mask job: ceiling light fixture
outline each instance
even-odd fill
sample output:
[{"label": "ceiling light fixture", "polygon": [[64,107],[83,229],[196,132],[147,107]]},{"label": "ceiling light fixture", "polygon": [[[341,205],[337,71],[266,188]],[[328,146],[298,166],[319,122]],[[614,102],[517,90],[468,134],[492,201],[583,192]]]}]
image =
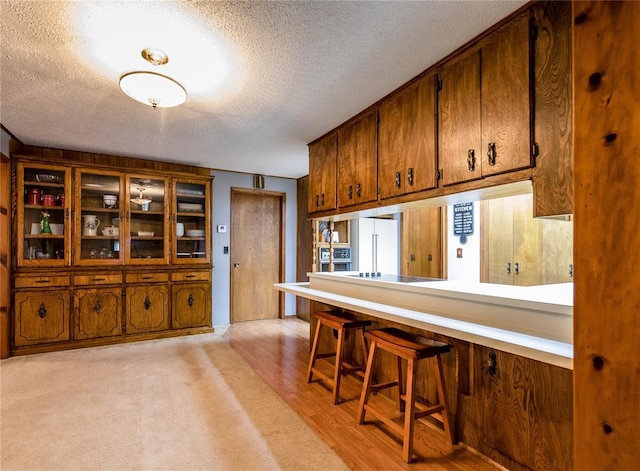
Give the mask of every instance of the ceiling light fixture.
[{"label": "ceiling light fixture", "polygon": [[[187,94],[183,86],[173,79],[169,77],[155,72],[147,71],[135,71],[123,74],[120,78],[119,85],[123,92],[131,98],[139,102],[154,108],[161,107],[172,107],[177,106],[185,102]],[[142,57],[154,66],[164,65],[169,61],[168,56],[162,51],[158,49],[148,48],[141,51]]]}]

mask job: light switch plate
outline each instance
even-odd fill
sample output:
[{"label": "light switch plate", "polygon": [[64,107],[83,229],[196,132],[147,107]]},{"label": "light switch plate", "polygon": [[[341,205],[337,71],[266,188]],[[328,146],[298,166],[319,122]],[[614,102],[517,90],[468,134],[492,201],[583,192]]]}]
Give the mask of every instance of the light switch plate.
[{"label": "light switch plate", "polygon": [[220,233],[226,233],[227,231],[227,226],[225,225],[217,225],[217,232]]}]

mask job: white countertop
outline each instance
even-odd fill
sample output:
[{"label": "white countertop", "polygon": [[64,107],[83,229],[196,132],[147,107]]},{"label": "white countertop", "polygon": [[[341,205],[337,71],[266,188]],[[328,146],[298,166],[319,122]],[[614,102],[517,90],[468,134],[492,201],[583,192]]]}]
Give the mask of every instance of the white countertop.
[{"label": "white countertop", "polygon": [[527,287],[448,281],[408,283],[390,282],[346,276],[342,273],[309,273],[310,283],[283,283],[274,285],[278,290],[327,304],[403,324],[552,364],[572,370],[573,358],[572,329],[573,283]]}]

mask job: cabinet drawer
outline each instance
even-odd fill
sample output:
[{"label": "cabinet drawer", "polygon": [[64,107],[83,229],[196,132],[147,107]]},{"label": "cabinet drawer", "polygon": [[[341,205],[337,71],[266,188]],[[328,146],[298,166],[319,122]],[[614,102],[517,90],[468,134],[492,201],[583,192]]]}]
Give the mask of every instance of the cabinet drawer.
[{"label": "cabinet drawer", "polygon": [[161,282],[167,282],[169,279],[169,273],[140,273],[136,274],[126,274],[126,283],[138,283]]},{"label": "cabinet drawer", "polygon": [[171,273],[171,281],[210,281],[211,277],[211,273],[208,271],[203,271],[199,272],[193,272]]},{"label": "cabinet drawer", "polygon": [[17,277],[15,280],[15,288],[34,288],[53,287],[70,286],[70,276],[30,276],[28,277]]},{"label": "cabinet drawer", "polygon": [[116,284],[120,284],[122,281],[122,274],[95,274],[93,275],[79,275],[74,277],[74,283],[76,286],[81,285],[85,286],[88,285],[97,285]]}]

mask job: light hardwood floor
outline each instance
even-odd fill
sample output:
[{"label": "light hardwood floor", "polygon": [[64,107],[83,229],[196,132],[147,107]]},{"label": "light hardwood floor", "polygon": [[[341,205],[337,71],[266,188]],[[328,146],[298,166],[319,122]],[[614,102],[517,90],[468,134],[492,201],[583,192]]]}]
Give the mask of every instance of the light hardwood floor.
[{"label": "light hardwood floor", "polygon": [[[443,432],[419,420],[416,424],[414,435],[414,461],[407,465],[402,459],[402,443],[399,437],[368,415],[364,425],[358,425],[355,420],[362,383],[359,379],[349,376],[343,379],[340,393],[343,402],[334,406],[331,400],[331,389],[320,380],[307,385],[306,378],[310,346],[309,341],[309,323],[293,318],[241,322],[230,325],[223,337],[234,350],[238,352],[266,383],[275,391],[312,427],[321,435],[352,470],[482,470],[493,471],[499,469],[459,445],[453,446],[447,443]],[[394,407],[394,401],[377,394],[376,399],[391,411]],[[295,448],[295,437],[291,437],[291,446]],[[328,360],[325,366],[330,367]]]}]

